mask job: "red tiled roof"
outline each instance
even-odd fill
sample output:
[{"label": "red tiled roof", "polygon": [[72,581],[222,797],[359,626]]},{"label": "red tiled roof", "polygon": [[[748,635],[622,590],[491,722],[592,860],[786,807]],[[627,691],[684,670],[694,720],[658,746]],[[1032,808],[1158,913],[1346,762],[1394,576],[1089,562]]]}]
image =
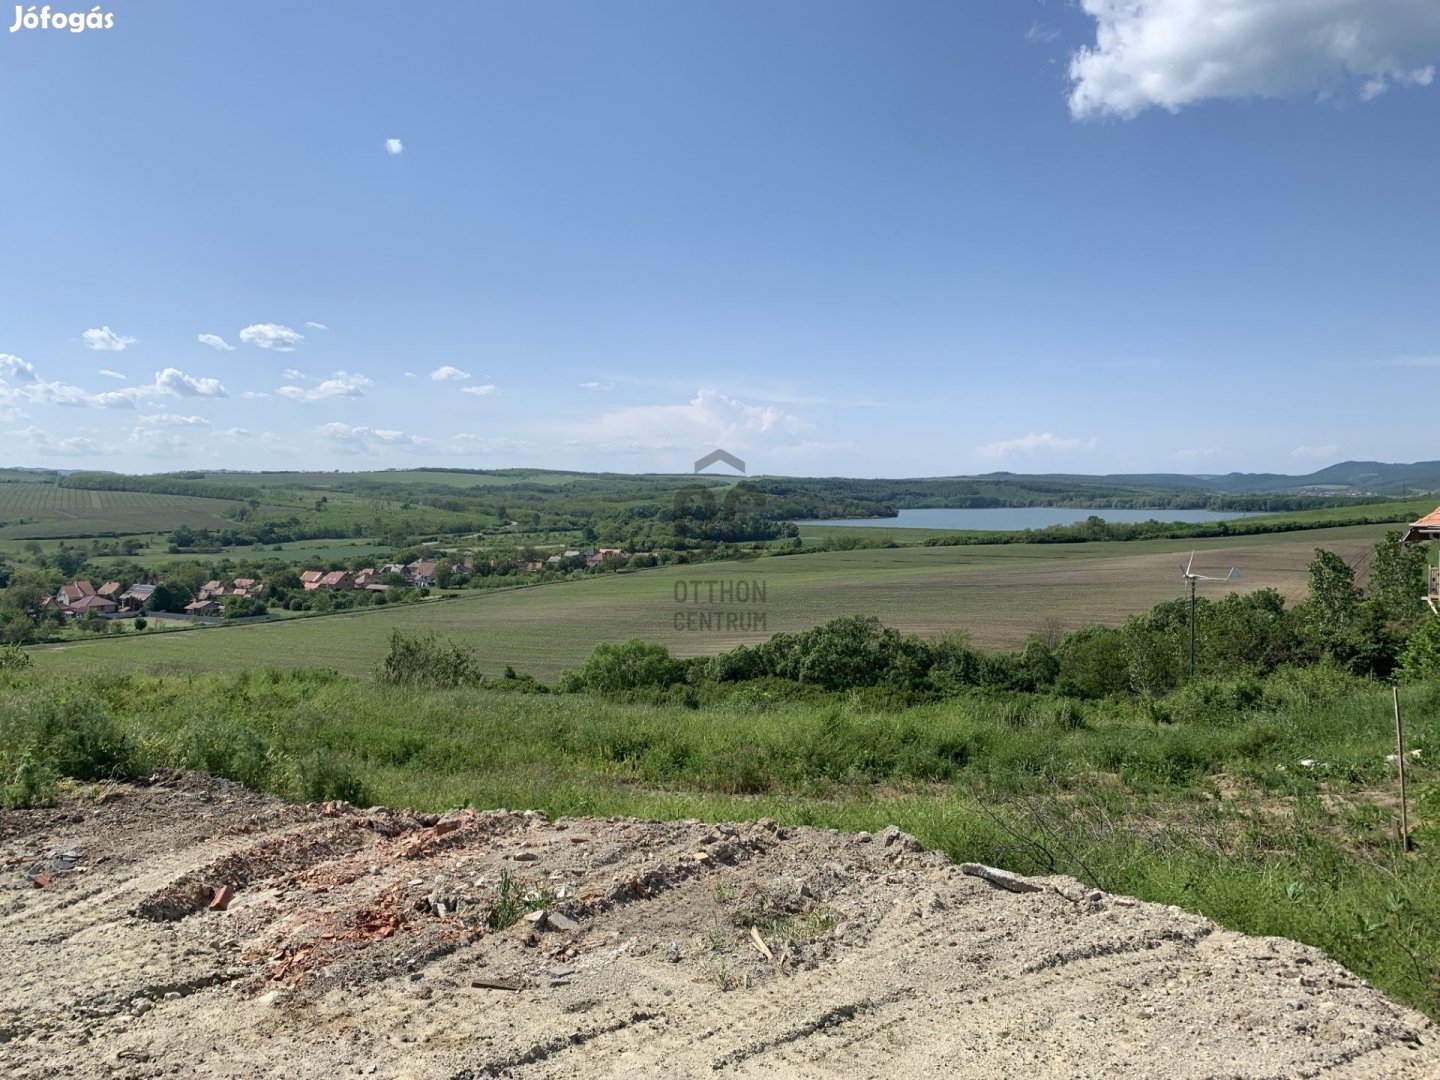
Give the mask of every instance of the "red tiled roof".
[{"label": "red tiled roof", "polygon": [[1440,507],[1436,510],[1412,523],[1407,530],[1403,539],[1406,541],[1423,540],[1431,539],[1440,534]]},{"label": "red tiled roof", "polygon": [[71,610],[98,610],[113,609],[117,606],[114,601],[108,598],[96,595],[91,595],[82,598],[70,605]]}]

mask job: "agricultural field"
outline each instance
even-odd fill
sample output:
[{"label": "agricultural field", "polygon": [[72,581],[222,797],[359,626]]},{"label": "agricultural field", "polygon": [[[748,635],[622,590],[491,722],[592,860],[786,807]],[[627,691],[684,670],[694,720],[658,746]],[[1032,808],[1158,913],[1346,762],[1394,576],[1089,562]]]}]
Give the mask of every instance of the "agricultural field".
[{"label": "agricultural field", "polygon": [[180,527],[222,529],[234,523],[220,515],[237,504],[226,500],[179,495],[165,495],[123,491],[100,491],[65,488],[52,483],[0,481],[0,540],[15,540],[72,537],[101,534],[133,534]]},{"label": "agricultural field", "polygon": [[[101,665],[108,671],[204,672],[273,667],[328,667],[353,676],[371,674],[385,652],[392,629],[410,633],[432,631],[474,647],[491,675],[509,664],[546,682],[581,663],[597,642],[641,638],[666,644],[678,656],[709,655],[782,632],[806,629],[841,615],[870,614],[903,631],[932,635],[963,629],[981,649],[1017,649],[1031,633],[1052,633],[1098,623],[1113,625],[1182,593],[1181,571],[1192,546],[1183,540],[1059,545],[1009,545],[840,551],[594,576],[567,582],[466,595],[438,603],[165,635],[36,647],[34,654],[42,670],[77,671]],[[1385,526],[1360,526],[1197,543],[1196,570],[1220,576],[1236,565],[1245,576],[1234,586],[1239,592],[1274,587],[1294,603],[1305,596],[1307,566],[1317,545],[1336,551],[1364,576],[1372,549]],[[687,602],[698,587],[707,592],[710,583],[743,584],[764,601],[738,604]],[[744,616],[744,628],[701,629],[701,613]]]}]

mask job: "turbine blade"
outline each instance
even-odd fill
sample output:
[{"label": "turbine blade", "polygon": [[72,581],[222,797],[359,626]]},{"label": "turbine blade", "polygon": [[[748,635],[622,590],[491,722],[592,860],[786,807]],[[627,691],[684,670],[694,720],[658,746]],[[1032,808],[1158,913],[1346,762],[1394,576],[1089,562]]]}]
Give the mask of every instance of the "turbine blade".
[{"label": "turbine blade", "polygon": [[1191,576],[1191,571],[1195,554],[1193,549],[1183,575],[1187,577]]}]

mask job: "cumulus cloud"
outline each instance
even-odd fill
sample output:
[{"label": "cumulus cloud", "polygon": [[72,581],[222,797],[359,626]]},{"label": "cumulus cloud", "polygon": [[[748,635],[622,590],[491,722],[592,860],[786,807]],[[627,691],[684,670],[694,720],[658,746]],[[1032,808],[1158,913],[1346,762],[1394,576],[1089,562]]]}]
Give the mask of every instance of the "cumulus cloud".
[{"label": "cumulus cloud", "polygon": [[328,325],[321,323],[312,321],[308,321],[303,324],[307,328],[322,331],[328,330]]},{"label": "cumulus cloud", "polygon": [[469,386],[462,388],[462,392],[477,396],[482,396],[499,395],[498,387],[494,384],[485,384],[483,385]]},{"label": "cumulus cloud", "polygon": [[95,456],[102,453],[102,448],[91,439],[81,436],[75,436],[62,439],[55,439],[42,429],[32,426],[26,428],[8,432],[9,436],[26,442],[33,451],[44,456],[64,457],[69,456]]},{"label": "cumulus cloud", "polygon": [[388,448],[428,448],[433,445],[430,440],[395,429],[379,429],[366,426],[354,426],[332,421],[317,428],[316,433],[342,451],[348,453],[375,453]]},{"label": "cumulus cloud", "polygon": [[153,383],[97,393],[66,383],[41,379],[28,362],[8,354],[0,354],[0,405],[11,405],[19,402],[70,407],[132,408],[140,401],[169,396],[214,398],[229,396],[218,379],[193,377],[176,368],[167,368],[156,374]]},{"label": "cumulus cloud", "polygon": [[292,352],[298,344],[304,340],[304,336],[292,328],[281,324],[265,323],[247,326],[239,332],[239,339],[242,343],[251,344],[264,349],[282,352]]},{"label": "cumulus cloud", "polygon": [[1440,5],[1431,0],[1080,0],[1081,9],[1096,21],[1096,43],[1073,53],[1069,70],[1072,87],[1068,105],[1076,119],[1110,115],[1129,118],[1153,106],[1173,111],[1205,99],[1290,96],[1329,91],[1356,82],[1360,98],[1370,100],[1396,85],[1429,86],[1440,51]]},{"label": "cumulus cloud", "polygon": [[804,421],[771,405],[747,403],[712,389],[701,388],[690,401],[681,404],[630,406],[604,413],[587,433],[598,449],[607,451],[690,450],[722,446],[733,452],[741,452],[752,446],[774,447],[809,427]]},{"label": "cumulus cloud", "polygon": [[82,338],[87,347],[93,350],[119,352],[136,343],[138,339],[117,334],[107,326],[97,329],[88,329],[82,334]]},{"label": "cumulus cloud", "polygon": [[1336,459],[1341,449],[1340,444],[1329,444],[1314,446],[1298,446],[1292,452],[1293,457],[1301,459],[1315,460]]},{"label": "cumulus cloud", "polygon": [[331,377],[311,386],[287,385],[277,388],[276,394],[296,401],[311,402],[339,398],[356,398],[364,396],[363,388],[371,384],[371,380],[363,375],[337,370]]},{"label": "cumulus cloud", "polygon": [[190,443],[181,435],[163,428],[142,426],[133,429],[127,438],[127,442],[134,451],[153,457],[173,457],[190,450]]},{"label": "cumulus cloud", "polygon": [[128,377],[120,372],[109,369],[98,369],[98,375],[120,381],[125,381]]},{"label": "cumulus cloud", "polygon": [[437,381],[464,381],[473,377],[468,373],[450,365],[444,365],[430,372],[430,379]]},{"label": "cumulus cloud", "polygon": [[234,351],[235,347],[226,342],[221,336],[210,333],[202,333],[197,335],[197,339],[200,343],[219,351]]},{"label": "cumulus cloud", "polygon": [[976,457],[988,460],[997,460],[1017,456],[1028,456],[1043,451],[1069,452],[1095,449],[1098,440],[1093,437],[1087,439],[1058,437],[1051,433],[1030,433],[1017,438],[993,442],[976,448],[974,452]]},{"label": "cumulus cloud", "polygon": [[175,368],[166,368],[155,376],[155,386],[161,391],[183,397],[228,397],[228,392],[216,378],[201,378],[193,377]]},{"label": "cumulus cloud", "polygon": [[16,384],[32,383],[38,380],[33,365],[19,357],[11,354],[0,353],[0,381]]},{"label": "cumulus cloud", "polygon": [[404,149],[402,141],[398,138],[387,138],[384,145],[388,154],[393,155],[399,155],[403,153]]}]

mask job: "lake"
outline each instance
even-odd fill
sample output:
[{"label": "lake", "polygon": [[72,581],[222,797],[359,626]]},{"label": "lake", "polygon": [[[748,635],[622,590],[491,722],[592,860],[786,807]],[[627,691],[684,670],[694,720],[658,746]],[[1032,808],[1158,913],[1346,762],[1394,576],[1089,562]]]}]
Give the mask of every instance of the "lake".
[{"label": "lake", "polygon": [[796,524],[856,527],[918,528],[985,531],[1013,531],[1079,523],[1094,515],[1115,523],[1134,523],[1155,520],[1166,522],[1202,523],[1236,519],[1255,515],[1247,513],[1198,510],[1110,509],[1043,507],[973,509],[947,508],[901,509],[896,517],[811,520],[799,520]]}]

